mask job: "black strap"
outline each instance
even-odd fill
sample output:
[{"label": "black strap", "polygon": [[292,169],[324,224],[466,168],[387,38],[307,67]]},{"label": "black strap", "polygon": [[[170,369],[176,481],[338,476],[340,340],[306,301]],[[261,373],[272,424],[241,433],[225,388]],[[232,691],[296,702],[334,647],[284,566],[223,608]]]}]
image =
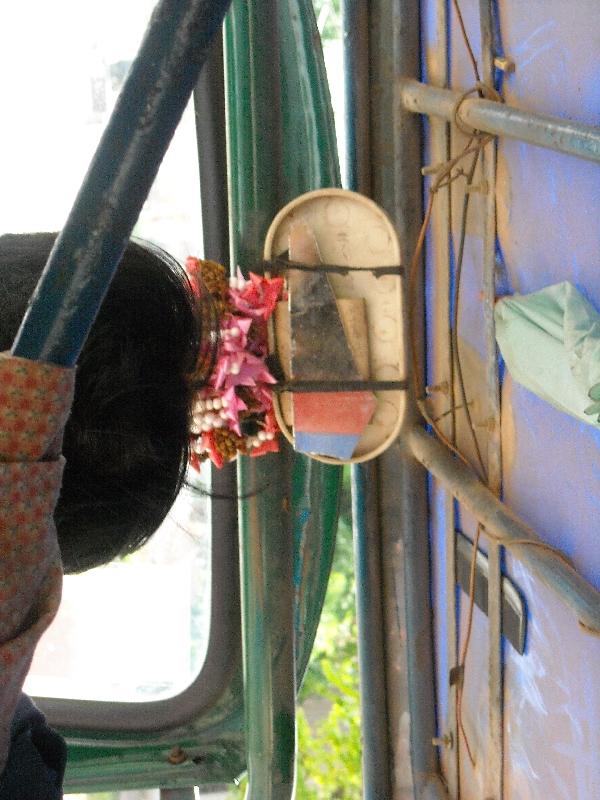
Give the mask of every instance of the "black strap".
[{"label": "black strap", "polygon": [[404,275],[404,269],[402,265],[366,267],[339,265],[319,263],[311,265],[299,262],[291,261],[284,257],[277,257],[272,260],[266,260],[252,269],[262,275],[267,271],[273,274],[277,274],[291,269],[300,271],[311,272],[317,271],[327,273],[332,273],[346,275],[352,272],[368,272],[372,274],[377,278],[389,275],[400,276]]},{"label": "black strap", "polygon": [[387,381],[375,380],[292,380],[279,382],[271,387],[274,392],[325,393],[369,391],[391,391],[406,390],[408,386],[408,380],[391,380]]}]

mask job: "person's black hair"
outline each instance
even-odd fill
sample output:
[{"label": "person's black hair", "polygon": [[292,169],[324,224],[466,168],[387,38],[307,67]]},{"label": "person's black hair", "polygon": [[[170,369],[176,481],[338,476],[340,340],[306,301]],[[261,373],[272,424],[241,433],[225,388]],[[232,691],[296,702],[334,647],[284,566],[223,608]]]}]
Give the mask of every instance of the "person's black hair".
[{"label": "person's black hair", "polygon": [[[190,381],[203,335],[201,317],[185,272],[179,264],[165,252],[147,243],[129,242],[78,362],[72,413],[66,425],[63,444],[66,465],[55,520],[65,573],[81,572],[138,549],[162,523],[183,484],[189,453],[190,407],[193,392]],[[9,234],[0,237],[0,349],[9,350],[29,300],[57,234]]]}]

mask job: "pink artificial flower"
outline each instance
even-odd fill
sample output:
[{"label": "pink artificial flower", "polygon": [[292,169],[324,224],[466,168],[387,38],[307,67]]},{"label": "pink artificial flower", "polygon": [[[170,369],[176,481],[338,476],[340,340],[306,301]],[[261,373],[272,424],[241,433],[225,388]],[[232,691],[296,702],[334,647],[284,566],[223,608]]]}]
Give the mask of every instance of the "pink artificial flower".
[{"label": "pink artificial flower", "polygon": [[213,431],[202,433],[202,442],[205,449],[209,454],[210,459],[217,468],[222,468],[224,464],[224,459],[217,449],[215,443]]},{"label": "pink artificial flower", "polygon": [[238,436],[242,436],[239,420],[239,412],[243,410],[247,410],[247,406],[245,402],[236,395],[234,387],[231,387],[223,393],[222,398],[225,403],[223,410],[229,423],[228,427],[234,431]]},{"label": "pink artificial flower", "polygon": [[[242,289],[231,288],[229,292],[230,299],[234,306],[248,316],[266,321],[271,316],[282,293],[284,280],[280,277],[274,278],[268,278],[249,272],[250,278]],[[238,280],[243,278],[238,268]]]},{"label": "pink artificial flower", "polygon": [[[216,390],[229,387],[236,384],[231,381],[231,376],[237,376],[241,370],[241,366],[245,356],[244,351],[229,353],[221,350],[218,357],[212,376],[211,374],[210,382]],[[229,382],[226,384],[229,377]]]},{"label": "pink artificial flower", "polygon": [[217,389],[223,388],[227,389],[237,386],[255,386],[261,383],[272,384],[277,382],[268,370],[264,362],[261,358],[246,351],[232,353],[223,353],[219,356],[215,370],[211,379],[211,384]]},{"label": "pink artificial flower", "polygon": [[235,352],[244,351],[247,347],[247,340],[248,332],[253,321],[251,318],[231,315],[226,315],[223,319],[220,326],[221,342],[221,348],[226,352]]},{"label": "pink artificial flower", "polygon": [[199,259],[189,255],[186,259],[185,268],[194,295],[198,297],[200,296],[200,288],[198,280],[198,274],[200,266],[200,262]]},{"label": "pink artificial flower", "polygon": [[250,457],[256,457],[271,452],[279,452],[279,445],[278,440],[279,439],[275,438],[270,440],[268,439],[263,442],[257,447],[251,449],[249,453]]},{"label": "pink artificial flower", "polygon": [[269,452],[279,452],[279,446],[278,435],[280,431],[272,406],[265,414],[264,431],[269,434],[274,434],[274,438],[265,440],[258,447],[254,448],[250,451],[250,455],[253,457],[262,455]]},{"label": "pink artificial flower", "polygon": [[197,471],[200,471],[202,462],[200,458],[199,454],[192,450],[189,456],[189,465]]},{"label": "pink artificial flower", "polygon": [[[226,404],[219,409],[219,414],[228,429],[242,436],[239,412],[250,409],[253,415],[264,415],[263,429],[274,437],[251,449],[250,454],[256,456],[269,452],[278,452],[279,446],[276,437],[279,430],[273,412],[271,391],[268,386],[277,382],[266,367],[265,358],[268,353],[267,322],[283,292],[283,278],[268,279],[250,272],[250,279],[245,281],[238,268],[238,277],[236,287],[229,290],[229,299],[236,311],[225,313],[220,322],[220,340],[216,364],[206,386],[198,394],[198,399],[209,400],[221,399]],[[201,432],[201,443],[203,451],[219,469],[224,465],[225,459],[217,449],[214,430]],[[202,292],[201,271],[203,262],[191,256],[186,259],[186,271],[194,294],[199,297]],[[198,470],[204,455],[191,451],[189,464]],[[244,386],[250,395],[249,405],[236,395],[237,386]],[[200,428],[204,412],[199,410],[194,416],[195,427]]]},{"label": "pink artificial flower", "polygon": [[271,408],[267,412],[265,416],[265,425],[264,429],[267,433],[271,433],[278,434],[280,430],[274,411],[271,404]]},{"label": "pink artificial flower", "polygon": [[257,384],[258,385],[249,388],[253,398],[256,402],[259,412],[269,412],[272,408],[272,390],[263,384]]}]

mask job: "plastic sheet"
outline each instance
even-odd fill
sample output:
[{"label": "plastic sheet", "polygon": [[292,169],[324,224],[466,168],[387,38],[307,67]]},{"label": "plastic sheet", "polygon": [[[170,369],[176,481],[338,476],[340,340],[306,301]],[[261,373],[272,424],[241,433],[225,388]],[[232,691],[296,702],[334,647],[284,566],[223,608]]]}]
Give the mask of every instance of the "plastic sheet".
[{"label": "plastic sheet", "polygon": [[497,342],[509,371],[515,380],[558,409],[594,426],[600,427],[600,336],[600,315],[579,291],[569,282],[562,282],[528,295],[505,297],[498,302],[495,309]]}]

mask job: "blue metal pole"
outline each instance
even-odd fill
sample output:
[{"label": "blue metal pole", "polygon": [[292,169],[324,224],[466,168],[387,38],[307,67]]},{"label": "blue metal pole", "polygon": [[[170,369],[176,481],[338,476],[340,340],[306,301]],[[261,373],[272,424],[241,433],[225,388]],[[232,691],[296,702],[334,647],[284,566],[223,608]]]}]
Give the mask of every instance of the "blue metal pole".
[{"label": "blue metal pole", "polygon": [[142,44],[64,228],[55,244],[13,345],[13,355],[68,366],[75,364],[161,162],[208,54],[210,44],[221,25],[230,0],[161,0],[154,11]]},{"label": "blue metal pole", "polygon": [[362,776],[364,800],[385,800],[391,796],[385,664],[381,566],[381,532],[379,526],[377,479],[377,466],[373,463],[352,465],[352,517],[353,521],[358,637],[362,747]]}]

